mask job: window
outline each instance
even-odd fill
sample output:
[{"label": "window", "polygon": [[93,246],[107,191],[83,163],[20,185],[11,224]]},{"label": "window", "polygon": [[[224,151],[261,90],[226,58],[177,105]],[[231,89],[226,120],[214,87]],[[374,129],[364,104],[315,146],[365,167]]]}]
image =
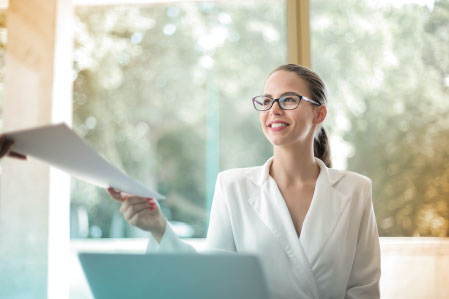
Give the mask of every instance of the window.
[{"label": "window", "polygon": [[[262,91],[265,79],[270,71],[287,60],[285,2],[248,1],[243,4],[239,2],[202,2],[140,6],[77,7],[76,14],[74,77],[74,129],[112,163],[143,183],[167,195],[167,200],[160,202],[164,213],[174,226],[181,237],[205,237],[209,210],[218,171],[229,168],[261,165],[271,155],[271,148],[260,129],[258,114],[252,107],[251,97]],[[112,201],[104,190],[74,180],[72,185],[71,238],[138,237],[143,235],[142,231],[125,224],[119,211],[119,203]]]},{"label": "window", "polygon": [[329,105],[329,118],[326,124],[333,138],[332,145],[337,166],[364,174],[373,179],[373,199],[380,236],[449,236],[449,129],[449,42],[448,1],[334,1],[318,0],[311,2],[311,42],[312,66],[327,82],[330,94]]}]

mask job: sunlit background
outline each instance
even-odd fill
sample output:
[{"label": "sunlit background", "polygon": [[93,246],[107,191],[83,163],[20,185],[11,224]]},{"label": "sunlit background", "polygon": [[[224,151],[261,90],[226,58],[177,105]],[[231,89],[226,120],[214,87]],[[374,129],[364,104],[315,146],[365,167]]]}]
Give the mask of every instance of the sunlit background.
[{"label": "sunlit background", "polygon": [[[286,5],[284,1],[270,2],[248,1],[244,3],[194,3],[146,6],[77,7],[76,13],[75,57],[74,64],[74,129],[114,164],[141,181],[167,195],[168,200],[161,202],[164,213],[175,225],[179,234],[186,237],[204,237],[207,229],[208,212],[217,172],[227,168],[260,165],[270,156],[272,149],[259,129],[258,116],[251,106],[250,98],[262,92],[264,81],[271,70],[286,61]],[[311,0],[311,39],[312,67],[324,78],[329,90],[329,111],[325,126],[330,131],[332,153],[335,167],[359,172],[372,178],[375,209],[380,236],[449,236],[449,40],[449,1],[333,1]],[[75,180],[72,185],[71,238],[141,237],[142,232],[126,225],[118,210],[119,204],[111,201],[105,191]]]},{"label": "sunlit background", "polygon": [[[167,200],[161,202],[164,214],[173,222],[179,234],[186,237],[204,237],[207,229],[208,214],[218,171],[229,168],[251,166],[261,164],[270,156],[271,149],[259,128],[257,111],[252,107],[251,98],[263,91],[264,81],[270,71],[287,60],[285,2],[246,1],[244,5],[236,2],[226,3],[190,3],[173,5],[82,7],[76,8],[76,24],[74,74],[74,129],[114,164],[141,181],[167,195]],[[105,191],[78,181],[72,181],[72,237],[135,237],[141,235],[141,231],[126,225],[119,211],[119,203],[113,202]]]},{"label": "sunlit background", "polygon": [[[287,62],[287,1],[244,1],[192,2],[157,4],[102,5],[76,4],[73,68],[73,129],[110,162],[144,184],[166,195],[168,199],[159,203],[179,237],[204,238],[207,232],[209,212],[217,173],[228,168],[261,165],[272,155],[272,147],[260,129],[258,114],[251,105],[251,98],[263,92],[264,81],[272,69]],[[380,1],[370,0],[310,0],[310,34],[312,67],[327,83],[329,94],[328,115],[324,125],[329,132],[334,167],[364,174],[373,180],[373,200],[380,237],[449,237],[449,0]],[[103,189],[72,179],[70,211],[70,233],[72,250],[101,249],[135,249],[137,243],[145,245],[148,234],[127,224],[119,212],[120,204],[111,199]],[[394,271],[384,266],[411,252],[412,258],[404,262],[416,261],[416,252],[406,251],[419,243],[425,250],[427,238],[420,238],[390,255],[383,256],[383,284],[400,285]],[[0,114],[2,111],[7,24],[5,13],[0,13]],[[81,268],[72,273],[71,298],[89,298],[86,285],[80,285]],[[388,241],[394,238],[382,238],[383,254],[388,253]],[[430,273],[444,273],[435,264]]]}]

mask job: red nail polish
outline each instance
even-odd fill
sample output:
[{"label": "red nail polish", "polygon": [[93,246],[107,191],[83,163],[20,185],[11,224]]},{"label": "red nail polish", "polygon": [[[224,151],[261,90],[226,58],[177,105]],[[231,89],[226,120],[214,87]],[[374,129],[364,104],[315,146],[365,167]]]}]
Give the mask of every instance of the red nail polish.
[{"label": "red nail polish", "polygon": [[150,210],[152,211],[156,208],[154,206],[150,206]]}]

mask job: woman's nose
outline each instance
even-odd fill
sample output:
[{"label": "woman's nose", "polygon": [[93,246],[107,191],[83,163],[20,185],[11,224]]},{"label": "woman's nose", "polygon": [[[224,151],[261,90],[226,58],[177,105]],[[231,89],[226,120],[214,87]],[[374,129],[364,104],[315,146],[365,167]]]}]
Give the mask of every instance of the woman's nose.
[{"label": "woman's nose", "polygon": [[278,115],[282,113],[283,111],[284,110],[280,107],[279,102],[280,101],[276,101],[276,103],[275,101],[270,109],[270,114],[274,114]]}]

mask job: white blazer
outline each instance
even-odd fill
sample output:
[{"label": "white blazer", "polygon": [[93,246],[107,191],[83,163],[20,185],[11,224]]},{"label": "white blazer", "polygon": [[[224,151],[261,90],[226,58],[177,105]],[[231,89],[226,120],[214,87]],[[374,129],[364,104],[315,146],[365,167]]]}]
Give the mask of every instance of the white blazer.
[{"label": "white blazer", "polygon": [[[380,251],[378,234],[372,202],[372,184],[370,178],[351,172],[327,168],[323,162],[316,158],[320,170],[311,204],[307,213],[298,239],[289,211],[275,181],[269,174],[269,170],[273,156],[263,166],[226,170],[218,174],[206,242],[206,248],[243,253],[257,254],[260,259],[273,298],[380,298],[379,286],[380,272]],[[169,224],[159,245],[151,236],[146,252],[195,252],[194,248],[178,238]]]}]

